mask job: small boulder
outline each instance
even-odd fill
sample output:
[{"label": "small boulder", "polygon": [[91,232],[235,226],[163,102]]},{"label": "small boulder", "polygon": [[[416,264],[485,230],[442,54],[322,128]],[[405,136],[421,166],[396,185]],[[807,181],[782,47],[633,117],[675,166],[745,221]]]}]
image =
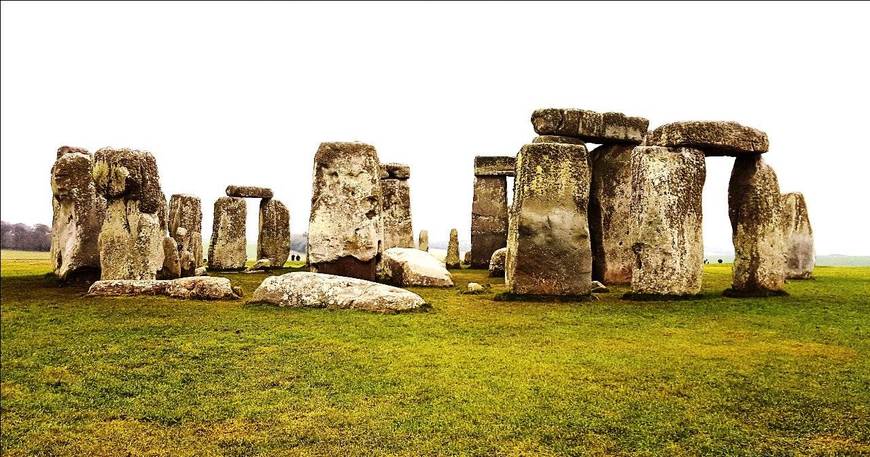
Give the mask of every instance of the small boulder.
[{"label": "small boulder", "polygon": [[490,260],[489,267],[489,275],[492,277],[505,277],[505,261],[507,254],[507,248],[500,248],[493,253]]},{"label": "small boulder", "polygon": [[266,271],[272,269],[272,263],[270,259],[266,258],[261,258],[256,261],[252,266],[245,270],[249,272],[256,271]]},{"label": "small boulder", "polygon": [[596,280],[592,280],[592,288],[591,292],[596,293],[607,293],[611,291],[605,286],[605,285],[600,282]]},{"label": "small boulder", "polygon": [[208,275],[207,268],[204,266],[200,267],[199,267],[194,270],[194,276],[206,276]]},{"label": "small boulder", "polygon": [[487,290],[481,284],[473,282],[471,282],[467,284],[467,288],[465,292],[463,293],[468,294],[478,294],[483,293]]},{"label": "small boulder", "polygon": [[419,286],[424,287],[453,287],[453,281],[449,272],[440,261],[428,253],[412,248],[391,248],[383,252],[383,259],[382,280],[393,285],[405,287]]}]

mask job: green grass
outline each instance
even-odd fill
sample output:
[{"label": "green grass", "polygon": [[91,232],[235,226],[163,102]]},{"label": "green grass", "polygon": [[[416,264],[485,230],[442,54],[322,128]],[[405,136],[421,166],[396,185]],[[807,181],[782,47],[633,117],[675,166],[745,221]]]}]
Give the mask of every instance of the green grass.
[{"label": "green grass", "polygon": [[[453,273],[459,289],[470,281],[494,284],[486,295],[460,295],[457,290],[414,289],[433,305],[432,312],[380,316],[354,311],[296,310],[233,302],[184,302],[159,297],[103,299],[84,298],[82,287],[58,287],[50,277],[46,255],[2,252],[2,436],[2,455],[565,455],[870,455],[870,268],[817,267],[815,281],[789,282],[788,297],[739,300],[719,296],[730,283],[730,265],[707,266],[704,299],[685,302],[629,302],[618,299],[627,288],[617,286],[595,303],[495,302],[492,296],[504,291],[503,283],[476,269]],[[266,274],[227,274],[249,295]]]}]

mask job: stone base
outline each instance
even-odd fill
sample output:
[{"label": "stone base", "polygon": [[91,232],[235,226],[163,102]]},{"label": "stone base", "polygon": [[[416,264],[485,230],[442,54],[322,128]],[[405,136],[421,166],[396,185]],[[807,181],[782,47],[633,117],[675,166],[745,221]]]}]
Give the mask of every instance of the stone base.
[{"label": "stone base", "polygon": [[379,258],[374,258],[368,261],[362,261],[351,256],[343,257],[331,262],[314,263],[310,264],[310,270],[311,272],[328,274],[356,278],[371,281],[376,281],[377,275],[377,266],[379,262]]},{"label": "stone base", "polygon": [[101,275],[101,269],[98,267],[82,267],[71,271],[63,278],[52,272],[47,274],[48,277],[54,277],[60,286],[71,285],[80,285],[84,284],[88,285],[99,280]]},{"label": "stone base", "polygon": [[788,296],[789,294],[782,290],[753,289],[749,290],[739,290],[732,288],[728,288],[722,294],[723,296],[733,298],[756,298],[765,297]]},{"label": "stone base", "polygon": [[622,297],[624,300],[637,301],[675,301],[696,300],[704,298],[702,294],[687,294],[683,295],[675,294],[660,294],[638,293],[632,293],[625,293]]},{"label": "stone base", "polygon": [[544,302],[557,302],[561,303],[578,302],[587,302],[598,301],[598,297],[592,294],[580,295],[552,295],[522,294],[516,294],[508,292],[503,292],[505,293],[497,294],[494,298],[495,301],[521,301]]}]

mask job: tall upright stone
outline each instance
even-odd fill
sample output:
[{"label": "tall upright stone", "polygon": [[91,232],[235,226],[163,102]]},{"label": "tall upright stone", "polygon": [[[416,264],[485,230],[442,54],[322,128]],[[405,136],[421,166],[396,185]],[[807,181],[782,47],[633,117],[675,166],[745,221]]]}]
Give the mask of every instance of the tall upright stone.
[{"label": "tall upright stone", "polygon": [[208,269],[213,270],[240,270],[244,268],[247,259],[246,246],[246,203],[243,198],[223,196],[215,200],[213,215],[213,227],[208,256]]},{"label": "tall upright stone", "polygon": [[98,236],[101,229],[106,209],[105,199],[97,193],[92,175],[93,163],[93,156],[85,149],[63,146],[57,150],[57,159],[51,170],[51,179],[53,216],[51,234],[51,256],[54,272],[60,279],[66,280],[78,277],[89,278],[99,278],[100,256],[98,244]]},{"label": "tall upright stone", "polygon": [[161,190],[156,161],[151,152],[125,149],[102,148],[95,153],[95,162],[92,173],[97,191],[107,199],[107,210],[99,236],[101,279],[155,279],[164,262],[163,240],[164,232],[158,213],[165,204],[165,199]]},{"label": "tall upright stone", "polygon": [[635,262],[632,270],[631,293],[625,297],[637,299],[670,297],[677,298],[697,295],[701,290],[703,271],[702,194],[706,174],[704,154],[698,150],[688,148],[636,147],[631,155],[632,182],[631,219],[631,236]]},{"label": "tall upright stone", "polygon": [[582,145],[555,143],[536,143],[523,146],[516,158],[516,177],[514,199],[511,208],[505,266],[506,282],[509,293],[517,295],[536,295],[581,297],[590,295],[592,263],[587,214],[591,174],[589,167],[586,147]]},{"label": "tall upright stone", "polygon": [[257,259],[269,259],[273,267],[281,268],[289,257],[290,247],[290,216],[288,208],[280,201],[270,198],[260,200],[259,211],[259,229],[257,245]]},{"label": "tall upright stone", "polygon": [[458,230],[453,227],[450,232],[449,242],[445,259],[445,264],[448,269],[456,269],[461,267],[459,252]]},{"label": "tall upright stone", "polygon": [[374,280],[383,248],[382,194],[379,161],[375,148],[367,144],[355,142],[325,142],[320,145],[314,159],[314,178],[308,240],[308,260],[311,271]]},{"label": "tall upright stone", "polygon": [[[186,276],[190,272],[203,265],[202,212],[200,199],[196,196],[185,194],[173,194],[170,199],[167,221],[169,234],[176,241],[181,261],[182,274]],[[190,254],[185,256],[185,252]]]},{"label": "tall upright stone", "polygon": [[617,143],[600,146],[591,151],[592,176],[589,209],[589,224],[593,256],[593,278],[606,284],[631,284],[632,268],[635,260],[630,236],[631,226],[632,172],[631,167],[631,155],[634,145]]},{"label": "tall upright stone", "polygon": [[735,159],[728,190],[729,216],[732,227],[732,238],[735,251],[732,288],[724,293],[728,296],[759,296],[784,295],[785,263],[785,245],[783,237],[782,205],[777,176],[772,168],[762,159],[760,154],[739,156]]},{"label": "tall upright stone", "polygon": [[392,163],[381,165],[381,186],[383,198],[383,212],[384,240],[383,244],[384,250],[394,247],[414,248],[414,241],[411,212],[410,191],[409,185],[410,169],[407,165]]},{"label": "tall upright stone", "polygon": [[418,249],[424,251],[429,252],[429,239],[427,230],[421,230],[419,234],[418,241]]},{"label": "tall upright stone", "polygon": [[815,256],[813,232],[810,222],[806,203],[802,193],[788,193],[782,195],[783,224],[786,260],[786,279],[807,279],[812,278],[815,260]]},{"label": "tall upright stone", "polygon": [[488,268],[489,261],[494,251],[506,246],[508,225],[507,184],[507,178],[515,175],[514,157],[504,156],[477,156],[474,163],[474,171],[475,175],[471,227],[471,267],[476,268]]}]

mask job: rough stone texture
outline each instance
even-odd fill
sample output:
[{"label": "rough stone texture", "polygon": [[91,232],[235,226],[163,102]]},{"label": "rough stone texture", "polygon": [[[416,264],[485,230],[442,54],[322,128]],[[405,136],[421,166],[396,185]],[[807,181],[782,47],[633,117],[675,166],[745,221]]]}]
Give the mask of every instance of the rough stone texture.
[{"label": "rough stone texture", "polygon": [[492,254],[491,259],[489,265],[489,275],[492,277],[505,277],[505,264],[507,253],[507,248],[502,248],[497,250]]},{"label": "rough stone texture", "polygon": [[462,263],[466,265],[471,265],[471,251],[466,251],[463,256],[463,259]]},{"label": "rough stone texture", "polygon": [[[181,194],[173,194],[170,199],[167,221],[169,235],[175,239],[181,253],[183,272],[191,269],[184,265],[186,256],[183,252],[188,252],[191,259],[187,260],[188,264],[192,262],[193,269],[203,265],[202,226],[202,215],[201,202],[199,198],[191,195]],[[183,273],[185,277],[189,275]]]},{"label": "rough stone texture", "polygon": [[163,242],[164,236],[156,214],[140,212],[140,201],[120,198],[109,202],[99,236],[101,279],[108,280],[140,279],[147,280],[156,278],[157,272],[162,268],[164,260]]},{"label": "rough stone texture", "polygon": [[475,176],[515,176],[515,158],[510,156],[476,156],[474,162],[474,172]]},{"label": "rough stone texture", "polygon": [[53,262],[54,272],[60,279],[65,280],[77,277],[99,277],[100,264],[98,237],[106,211],[106,203],[104,198],[96,193],[96,188],[92,176],[93,158],[85,149],[62,146],[57,153],[57,159],[51,170],[52,205],[53,209],[50,256]]},{"label": "rough stone texture", "polygon": [[574,137],[593,143],[629,143],[638,144],[642,142],[647,130],[649,122],[644,118],[627,116],[621,113],[610,112],[602,113],[578,109],[558,109],[551,108],[536,110],[532,115],[531,121],[537,134],[542,135],[552,135]]},{"label": "rough stone texture", "polygon": [[95,282],[89,289],[88,296],[129,296],[152,295],[165,295],[173,298],[182,299],[213,300],[236,299],[240,297],[238,289],[233,288],[229,279],[217,277],[206,277],[201,276],[168,280],[103,280]]},{"label": "rough stone texture", "polygon": [[162,267],[157,274],[157,279],[173,279],[181,277],[181,263],[177,243],[172,237],[166,236],[163,240],[163,247],[164,259]]},{"label": "rough stone texture", "polygon": [[262,199],[259,205],[259,228],[257,244],[257,259],[269,259],[274,267],[282,267],[287,260],[290,252],[290,216],[288,208],[280,201],[272,199]]},{"label": "rough stone texture", "polygon": [[399,163],[387,163],[380,165],[380,175],[381,179],[395,179],[406,180],[410,178],[410,168],[408,165]]},{"label": "rough stone texture", "polygon": [[418,243],[418,250],[429,252],[429,245],[428,230],[421,230],[419,234]]},{"label": "rough stone texture", "polygon": [[230,197],[247,198],[261,198],[268,199],[273,197],[273,191],[269,188],[250,186],[245,186],[229,185],[226,189],[226,195]]},{"label": "rough stone texture", "polygon": [[194,276],[205,276],[208,274],[206,266],[202,266],[195,269],[194,274]]},{"label": "rough stone texture", "polygon": [[517,156],[515,191],[510,217],[505,265],[506,285],[511,295],[586,296],[591,292],[591,250],[588,227],[587,214],[591,175],[585,146],[555,143],[537,143],[523,146]]},{"label": "rough stone texture", "polygon": [[166,193],[160,192],[160,203],[157,212],[160,228],[162,233],[168,233],[168,203],[164,194]]},{"label": "rough stone texture", "polygon": [[442,263],[431,255],[418,249],[408,248],[392,248],[385,251],[383,257],[383,274],[382,281],[396,286],[407,287],[452,287],[453,283],[451,275]]},{"label": "rough stone texture", "polygon": [[728,192],[729,212],[732,228],[732,238],[735,251],[732,288],[725,294],[733,296],[761,296],[782,294],[785,276],[785,245],[783,237],[782,205],[777,177],[772,168],[764,162],[760,155],[736,157],[733,167]]},{"label": "rough stone texture", "polygon": [[364,280],[325,274],[305,272],[295,272],[266,278],[254,292],[251,303],[265,303],[290,307],[307,307],[337,309],[354,309],[382,313],[393,313],[420,310],[426,307],[424,300],[418,295],[399,288]]},{"label": "rough stone texture", "polygon": [[270,259],[266,258],[263,258],[256,260],[254,264],[250,267],[245,270],[249,272],[260,271],[264,271],[272,269],[273,265]]},{"label": "rough stone texture", "polygon": [[454,228],[450,232],[450,236],[445,260],[445,264],[448,269],[456,269],[461,267],[459,252],[458,230]]},{"label": "rough stone texture", "polygon": [[469,282],[467,285],[466,292],[464,293],[473,294],[478,294],[482,293],[486,290],[481,284],[473,282]]},{"label": "rough stone texture", "polygon": [[605,285],[598,281],[594,280],[592,282],[592,292],[595,293],[607,293],[610,291]]},{"label": "rough stone texture", "polygon": [[687,148],[637,147],[632,152],[631,162],[633,190],[630,211],[632,216],[631,237],[635,262],[632,271],[632,297],[640,299],[650,296],[666,296],[679,297],[700,294],[703,271],[702,194],[706,173],[704,156],[701,151]]},{"label": "rough stone texture", "polygon": [[382,196],[379,161],[374,147],[363,143],[327,142],[320,145],[314,159],[314,179],[308,238],[308,259],[311,271],[349,276],[370,280],[375,280],[377,267],[383,247]]},{"label": "rough stone texture", "polygon": [[767,152],[769,147],[767,133],[734,122],[718,121],[685,121],[671,123],[663,125],[650,132],[646,140],[647,145],[674,147],[688,147],[702,150],[708,156],[738,156],[747,154],[752,155]]},{"label": "rough stone texture", "polygon": [[382,209],[384,232],[383,248],[388,249],[394,247],[414,248],[414,240],[411,211],[410,190],[408,181],[403,179],[390,179],[381,179],[381,186],[383,198],[383,205]]},{"label": "rough stone texture", "polygon": [[156,161],[151,152],[127,149],[103,148],[95,152],[95,161],[93,169],[93,175],[98,193],[102,195],[109,201],[122,198],[139,201],[138,210],[143,213],[157,214],[165,203],[165,197],[161,190]]},{"label": "rough stone texture", "polygon": [[493,252],[506,246],[508,226],[507,187],[505,176],[476,176],[474,180],[474,188],[471,225],[471,267],[476,268],[487,268]]},{"label": "rough stone texture", "polygon": [[585,145],[585,141],[581,139],[566,136],[550,135],[541,135],[535,137],[531,143],[557,143],[576,144]]},{"label": "rough stone texture", "polygon": [[814,242],[813,233],[804,196],[800,193],[789,193],[782,195],[783,225],[786,259],[786,279],[808,279],[813,277],[813,273],[815,258]]},{"label": "rough stone texture", "polygon": [[610,284],[631,284],[632,268],[635,260],[630,236],[631,224],[630,208],[632,195],[631,155],[634,145],[612,144],[601,146],[591,151],[592,178],[589,208],[589,225],[593,257],[592,274],[594,279]]},{"label": "rough stone texture", "polygon": [[246,248],[246,234],[245,230],[246,218],[246,203],[244,199],[236,197],[220,197],[215,201],[213,216],[213,228],[208,257],[208,270],[239,270],[244,268],[247,259]]}]

